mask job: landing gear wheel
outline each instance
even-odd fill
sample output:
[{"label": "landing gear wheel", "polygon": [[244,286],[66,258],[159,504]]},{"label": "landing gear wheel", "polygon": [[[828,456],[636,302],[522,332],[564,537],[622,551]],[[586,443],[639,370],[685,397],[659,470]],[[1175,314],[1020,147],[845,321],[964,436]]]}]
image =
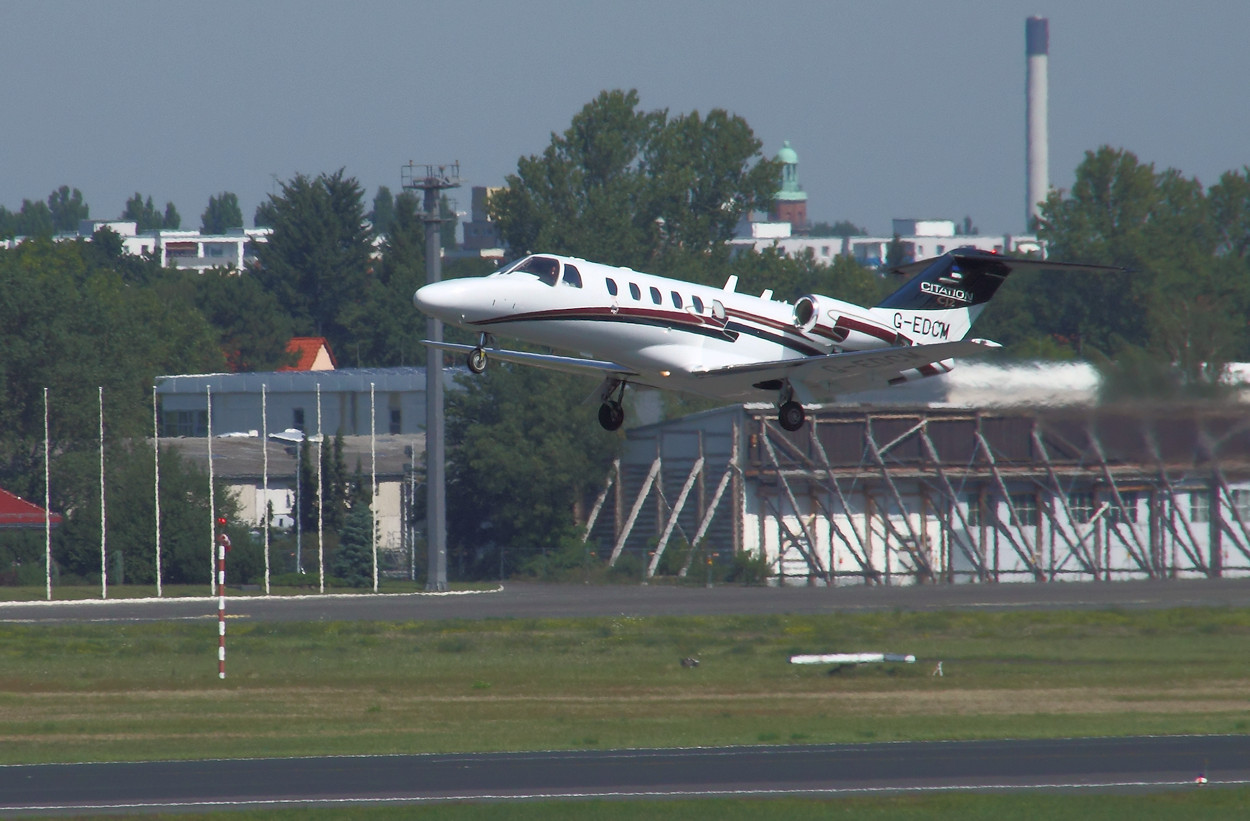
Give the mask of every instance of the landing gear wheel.
[{"label": "landing gear wheel", "polygon": [[487,360],[486,352],[480,347],[474,349],[468,354],[467,361],[467,366],[472,373],[476,374],[481,374],[486,370]]},{"label": "landing gear wheel", "polygon": [[805,421],[805,412],[801,404],[792,400],[782,404],[779,409],[779,422],[782,428],[788,431],[797,431],[802,427]]},{"label": "landing gear wheel", "polygon": [[619,403],[613,401],[603,402],[600,408],[598,417],[601,425],[605,430],[612,431],[618,430],[622,426],[625,414],[623,408]]}]

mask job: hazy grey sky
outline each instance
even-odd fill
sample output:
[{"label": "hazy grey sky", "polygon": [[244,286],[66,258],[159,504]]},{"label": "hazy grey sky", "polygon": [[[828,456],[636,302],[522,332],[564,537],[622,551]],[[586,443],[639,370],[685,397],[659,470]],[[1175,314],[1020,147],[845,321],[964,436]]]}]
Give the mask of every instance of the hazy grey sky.
[{"label": "hazy grey sky", "polygon": [[891,217],[971,217],[985,233],[1020,232],[1024,227],[1024,25],[1030,14],[1050,18],[1050,166],[1052,186],[1068,187],[1084,152],[1106,143],[1212,184],[1222,172],[1250,164],[1250,2],[1224,1],[1031,0],[846,2],[461,0],[426,3],[383,0],[272,2],[79,2],[0,0],[0,203],[12,209],[65,183],[82,189],[94,217],[116,217],[134,191],[176,204],[188,227],[197,227],[210,194],[231,190],[239,196],[246,220],[278,179],[345,168],[373,195],[380,184],[399,190],[401,164],[459,160],[467,184],[500,185],[521,156],[539,153],[602,88],[637,88],[643,108],[685,112],[724,108],[745,118],[772,156],[787,138],[797,151],[811,220],[851,219],[875,233],[889,232]]}]

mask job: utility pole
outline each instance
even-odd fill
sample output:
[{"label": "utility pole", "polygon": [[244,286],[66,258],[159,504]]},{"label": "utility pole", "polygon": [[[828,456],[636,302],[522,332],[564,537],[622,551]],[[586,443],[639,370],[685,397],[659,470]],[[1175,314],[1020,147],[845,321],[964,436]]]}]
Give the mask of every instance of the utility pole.
[{"label": "utility pole", "polygon": [[[447,575],[445,496],[445,458],[443,424],[443,351],[432,344],[427,350],[426,391],[427,395],[426,410],[427,509],[426,526],[428,565],[426,591],[444,591],[448,590]],[[423,191],[423,221],[425,228],[427,284],[441,281],[441,234],[440,195],[443,190],[460,187],[459,164],[418,166],[411,162],[400,169],[403,189]],[[442,322],[431,317],[427,319],[427,340],[436,343],[442,343]]]}]

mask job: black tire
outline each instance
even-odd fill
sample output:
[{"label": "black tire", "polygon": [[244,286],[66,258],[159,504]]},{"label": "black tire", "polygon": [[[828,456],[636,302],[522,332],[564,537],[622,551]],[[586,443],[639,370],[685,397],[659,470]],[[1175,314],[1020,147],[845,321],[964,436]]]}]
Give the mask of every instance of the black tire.
[{"label": "black tire", "polygon": [[487,362],[487,356],[485,351],[479,347],[470,352],[467,357],[467,366],[469,370],[475,374],[481,374],[486,370]]},{"label": "black tire", "polygon": [[779,422],[783,429],[790,431],[797,431],[802,427],[805,421],[805,412],[801,404],[795,401],[788,401],[780,406],[779,411]]},{"label": "black tire", "polygon": [[604,402],[600,407],[598,416],[600,424],[605,430],[612,431],[618,430],[622,426],[625,414],[621,405],[615,402]]}]

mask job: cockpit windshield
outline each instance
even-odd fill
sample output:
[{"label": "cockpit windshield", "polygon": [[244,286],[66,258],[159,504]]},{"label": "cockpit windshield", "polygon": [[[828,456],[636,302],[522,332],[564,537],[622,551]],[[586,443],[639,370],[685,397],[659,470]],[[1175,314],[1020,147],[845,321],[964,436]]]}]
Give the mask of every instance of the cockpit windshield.
[{"label": "cockpit windshield", "polygon": [[553,286],[558,282],[560,271],[560,261],[552,258],[540,256],[529,256],[499,272],[502,275],[521,273],[531,274],[549,286]]}]

